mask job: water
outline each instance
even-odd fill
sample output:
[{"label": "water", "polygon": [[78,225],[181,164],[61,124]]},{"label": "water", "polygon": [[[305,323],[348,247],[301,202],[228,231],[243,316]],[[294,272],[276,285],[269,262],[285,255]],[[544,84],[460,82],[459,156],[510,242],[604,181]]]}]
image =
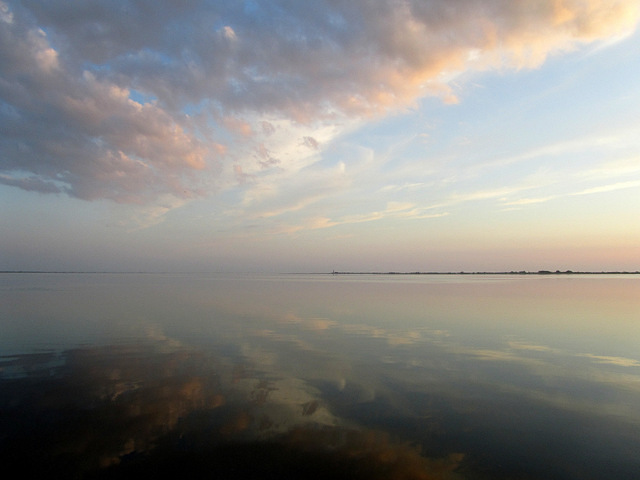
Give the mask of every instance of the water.
[{"label": "water", "polygon": [[640,479],[640,275],[483,276],[479,275],[348,275],[1,274],[0,283],[0,458],[6,467],[18,468],[23,477],[96,478],[147,477],[160,474],[245,478]]}]

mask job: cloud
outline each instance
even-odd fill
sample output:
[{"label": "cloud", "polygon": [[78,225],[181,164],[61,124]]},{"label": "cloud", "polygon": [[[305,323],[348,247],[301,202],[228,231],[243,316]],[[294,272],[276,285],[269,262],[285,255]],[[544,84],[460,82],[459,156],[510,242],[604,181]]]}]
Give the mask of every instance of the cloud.
[{"label": "cloud", "polygon": [[207,145],[187,133],[176,117],[170,115],[156,104],[141,104],[129,99],[130,90],[120,87],[85,70],[76,76],[62,69],[44,31],[37,29],[25,30],[5,22],[0,24],[6,47],[2,60],[2,81],[0,90],[3,100],[2,117],[3,133],[0,145],[2,156],[0,167],[5,172],[0,181],[27,189],[45,192],[64,192],[83,199],[107,198],[121,202],[144,203],[160,194],[171,193],[178,197],[189,197],[198,193],[196,185],[185,181],[184,177],[207,166],[207,159],[216,155],[216,145]]},{"label": "cloud", "polygon": [[[612,160],[599,161],[595,164],[583,170],[572,172],[559,170],[555,172],[547,172],[531,179],[536,181],[528,186],[531,188],[540,189],[555,186],[562,190],[534,197],[525,197],[512,200],[506,198],[501,202],[505,206],[522,206],[542,203],[566,197],[590,195],[640,187],[640,180],[634,179],[640,172],[636,155]],[[589,153],[593,153],[593,149],[586,145],[584,149],[576,150],[583,157]],[[593,186],[576,190],[576,186],[587,182]],[[606,155],[600,152],[596,152],[596,157],[600,158]],[[569,189],[565,188],[569,185],[569,179],[574,186]],[[620,181],[611,181],[616,178]]]},{"label": "cloud", "polygon": [[[311,132],[318,124],[341,126],[346,120],[368,118],[411,106],[420,98],[431,94],[451,103],[457,101],[453,82],[460,73],[497,68],[537,68],[550,55],[575,48],[580,42],[606,41],[632,30],[638,21],[640,8],[635,0],[541,0],[537,2],[502,0],[461,0],[454,6],[447,0],[364,1],[299,3],[276,0],[261,2],[136,2],[117,0],[88,2],[55,0],[46,2],[0,2],[0,170],[2,183],[30,190],[62,193],[88,200],[104,198],[127,203],[151,203],[168,194],[182,199],[208,194],[234,180],[234,167],[244,181],[254,174],[256,149],[277,129],[306,125],[309,131],[296,138],[296,152],[320,150],[330,143]],[[294,158],[266,146],[270,159],[279,159],[278,168],[301,171]],[[223,155],[234,161],[222,164]]]},{"label": "cloud", "polygon": [[523,198],[516,200],[503,202],[503,205],[508,206],[518,206],[542,203],[563,197],[572,196],[588,195],[600,193],[604,193],[624,189],[640,187],[640,180],[633,180],[598,186],[586,189],[580,191],[534,198]]},{"label": "cloud", "polygon": [[601,363],[619,366],[626,367],[640,367],[640,362],[634,359],[622,357],[608,356],[604,356],[589,354],[582,354],[578,356],[580,356],[592,359],[596,362]]},{"label": "cloud", "polygon": [[300,226],[297,230],[304,228],[309,228],[316,229],[333,227],[339,225],[362,223],[380,220],[387,218],[420,219],[427,219],[443,217],[449,215],[449,212],[444,212],[430,213],[431,207],[422,208],[411,204],[404,204],[396,202],[389,202],[386,209],[379,211],[375,211],[361,214],[349,215],[337,218],[333,220],[325,217],[312,219],[306,226]]},{"label": "cloud", "polygon": [[553,350],[548,346],[527,343],[520,341],[509,341],[508,344],[509,348],[515,350],[521,350],[537,352],[552,352]]},{"label": "cloud", "polygon": [[62,189],[53,182],[46,181],[34,176],[23,178],[1,174],[0,175],[0,183],[11,186],[16,186],[26,191],[30,191],[42,193],[61,193]]},{"label": "cloud", "polygon": [[188,199],[180,198],[170,194],[159,195],[155,202],[139,206],[134,210],[122,206],[112,209],[112,219],[109,223],[129,231],[133,231],[147,228],[160,223],[164,220],[164,215],[173,210],[180,208],[188,202]]},{"label": "cloud", "polygon": [[606,162],[582,173],[582,176],[587,179],[604,179],[619,176],[626,176],[635,175],[640,173],[640,155],[634,155],[629,157]]},{"label": "cloud", "polygon": [[303,139],[303,144],[308,147],[312,149],[317,150],[319,147],[319,143],[317,140],[310,136],[305,136]]},{"label": "cloud", "polygon": [[559,196],[553,195],[549,195],[551,196],[532,198],[524,198],[512,201],[507,201],[502,204],[508,206],[518,206],[535,204],[542,203],[552,200]]},{"label": "cloud", "polygon": [[585,195],[612,191],[629,188],[636,188],[640,187],[640,180],[635,180],[633,181],[618,182],[616,183],[607,185],[603,185],[591,188],[578,192],[577,192],[572,195]]}]

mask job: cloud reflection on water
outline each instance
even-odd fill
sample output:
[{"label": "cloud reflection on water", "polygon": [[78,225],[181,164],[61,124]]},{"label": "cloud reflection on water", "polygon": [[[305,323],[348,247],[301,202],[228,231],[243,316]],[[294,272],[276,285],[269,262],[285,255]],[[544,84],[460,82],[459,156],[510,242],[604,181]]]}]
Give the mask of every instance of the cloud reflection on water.
[{"label": "cloud reflection on water", "polygon": [[[357,426],[335,416],[329,410],[319,391],[300,379],[270,377],[250,364],[237,364],[191,349],[161,342],[150,342],[145,344],[74,349],[66,352],[5,358],[1,370],[22,370],[24,375],[1,379],[0,407],[4,435],[0,438],[2,464],[15,467],[21,476],[44,475],[58,477],[121,478],[157,469],[161,465],[187,473],[221,475],[225,478],[242,478],[246,475],[301,474],[306,478],[456,478],[453,473],[463,456],[454,454],[436,460],[423,457],[419,448],[404,442],[396,442],[383,432]],[[229,464],[228,455],[242,462]]]},{"label": "cloud reflection on water", "polygon": [[[218,468],[227,474],[239,463],[253,476],[261,469],[282,472],[286,467],[304,477],[383,478],[523,478],[535,479],[628,478],[639,469],[640,386],[639,363],[625,343],[634,343],[636,331],[628,322],[640,303],[636,279],[445,279],[335,279],[324,277],[225,278],[201,276],[133,276],[129,277],[86,277],[83,284],[68,276],[56,289],[31,289],[11,305],[11,316],[36,324],[43,318],[59,327],[96,328],[103,336],[87,331],[85,345],[6,356],[0,363],[3,460],[26,467],[77,468],[87,472],[110,465],[107,474],[138,473],[144,468]],[[42,305],[52,306],[45,316]]]}]

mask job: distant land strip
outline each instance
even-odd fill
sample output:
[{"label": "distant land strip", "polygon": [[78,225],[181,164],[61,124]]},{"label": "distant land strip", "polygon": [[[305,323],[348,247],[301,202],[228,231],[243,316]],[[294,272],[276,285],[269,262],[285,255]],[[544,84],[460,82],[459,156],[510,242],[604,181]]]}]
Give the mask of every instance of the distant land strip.
[{"label": "distant land strip", "polygon": [[394,271],[382,272],[363,272],[341,271],[332,271],[331,275],[611,275],[616,274],[635,275],[640,274],[640,271],[577,271],[567,270],[563,271],[557,270],[554,271],[548,270],[528,271],[522,270],[520,271],[477,271],[469,272],[465,271],[453,272],[437,272],[439,271],[425,272],[418,271],[410,272],[398,272]]}]

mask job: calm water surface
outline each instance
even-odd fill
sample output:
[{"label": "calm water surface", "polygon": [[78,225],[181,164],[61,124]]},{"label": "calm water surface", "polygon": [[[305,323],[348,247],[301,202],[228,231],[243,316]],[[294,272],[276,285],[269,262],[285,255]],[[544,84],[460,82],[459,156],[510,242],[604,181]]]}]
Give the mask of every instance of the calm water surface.
[{"label": "calm water surface", "polygon": [[205,478],[640,479],[640,275],[479,276],[437,275],[410,276],[94,274],[0,274],[0,458],[6,467],[19,468],[23,477],[108,478],[197,475]]}]

